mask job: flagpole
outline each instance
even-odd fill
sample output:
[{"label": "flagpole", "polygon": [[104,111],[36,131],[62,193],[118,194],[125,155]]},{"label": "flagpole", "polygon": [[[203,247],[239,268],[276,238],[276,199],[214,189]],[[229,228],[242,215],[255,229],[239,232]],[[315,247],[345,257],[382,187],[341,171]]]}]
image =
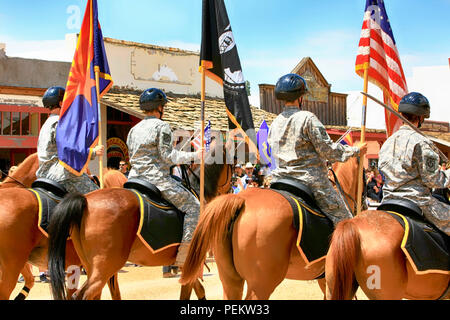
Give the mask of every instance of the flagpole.
[{"label": "flagpole", "polygon": [[205,70],[204,61],[201,61],[201,118],[201,143],[202,149],[200,173],[200,216],[203,212],[204,208],[204,177],[205,165],[204,158],[205,152],[204,154],[205,124],[205,119],[204,115],[205,111],[205,81],[206,83],[205,74]]},{"label": "flagpole", "polygon": [[[99,133],[98,131],[99,140],[98,145],[103,145],[102,125],[101,116],[100,95],[99,89],[100,87],[100,71],[98,66],[94,67],[95,74],[96,86],[98,105],[98,127]],[[103,189],[103,156],[99,156],[99,174],[100,188]]]},{"label": "flagpole", "polygon": [[[358,177],[357,200],[357,215],[361,213],[363,186],[363,171],[364,165],[365,155],[360,156],[358,171]],[[365,142],[366,119],[367,107],[367,97],[363,96],[362,116],[361,125],[361,134],[360,141]],[[366,94],[368,91],[368,73],[369,67],[367,66],[364,70],[364,81],[363,90]]]}]

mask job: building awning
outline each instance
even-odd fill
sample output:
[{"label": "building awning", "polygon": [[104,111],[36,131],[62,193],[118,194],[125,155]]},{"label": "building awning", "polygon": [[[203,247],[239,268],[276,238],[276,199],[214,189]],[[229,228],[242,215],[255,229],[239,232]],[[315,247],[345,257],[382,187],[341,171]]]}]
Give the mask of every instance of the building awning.
[{"label": "building awning", "polygon": [[[450,141],[443,140],[432,136],[428,135],[428,138],[433,141],[436,145],[447,157],[448,158],[450,154]],[[450,136],[450,134],[447,135]]]},{"label": "building awning", "polygon": [[[169,123],[172,129],[179,129],[193,131],[200,128],[201,98],[196,96],[174,95],[169,93],[167,96],[169,101],[165,108],[164,117],[163,119]],[[135,93],[111,92],[103,96],[102,101],[106,105],[141,119],[145,117],[144,113],[139,107],[139,101],[140,93]],[[205,121],[211,121],[212,130],[223,131],[228,131],[228,120],[225,103],[222,99],[207,98],[205,102]],[[270,127],[270,125],[277,115],[251,106],[254,124],[256,131],[264,119]]]}]

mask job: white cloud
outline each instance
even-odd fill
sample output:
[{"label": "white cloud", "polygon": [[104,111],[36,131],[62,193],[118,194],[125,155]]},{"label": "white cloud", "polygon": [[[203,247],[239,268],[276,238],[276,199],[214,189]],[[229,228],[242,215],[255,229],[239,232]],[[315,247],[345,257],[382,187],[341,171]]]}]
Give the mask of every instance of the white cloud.
[{"label": "white cloud", "polygon": [[10,57],[16,57],[54,61],[58,61],[71,62],[74,54],[76,45],[74,35],[71,34],[67,35],[65,40],[53,40],[31,41],[18,41],[6,36],[0,36],[0,42],[6,43],[6,55]]}]

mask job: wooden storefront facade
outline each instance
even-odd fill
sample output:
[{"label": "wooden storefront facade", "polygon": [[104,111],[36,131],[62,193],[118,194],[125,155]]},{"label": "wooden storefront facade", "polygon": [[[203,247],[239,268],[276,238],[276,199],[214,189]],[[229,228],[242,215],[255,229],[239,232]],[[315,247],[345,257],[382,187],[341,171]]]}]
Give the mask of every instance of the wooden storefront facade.
[{"label": "wooden storefront facade", "polygon": [[[327,81],[314,63],[311,58],[306,57],[291,71],[301,76],[306,80],[309,91],[303,100],[303,109],[314,113],[324,125],[347,126],[347,94],[331,92],[331,85]],[[275,99],[275,85],[271,84],[259,84],[260,94],[260,103],[263,110],[273,113],[278,114],[282,112],[284,105],[283,103]]]}]

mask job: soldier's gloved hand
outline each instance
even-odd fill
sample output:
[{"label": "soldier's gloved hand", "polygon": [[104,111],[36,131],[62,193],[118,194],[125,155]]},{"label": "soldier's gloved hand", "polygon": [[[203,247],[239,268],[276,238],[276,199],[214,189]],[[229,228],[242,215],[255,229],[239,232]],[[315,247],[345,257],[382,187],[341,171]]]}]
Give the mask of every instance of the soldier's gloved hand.
[{"label": "soldier's gloved hand", "polygon": [[103,145],[99,145],[95,147],[94,148],[93,150],[96,156],[103,156],[104,154],[105,149]]},{"label": "soldier's gloved hand", "polygon": [[356,145],[360,150],[360,156],[361,156],[365,154],[366,154],[367,150],[367,143],[365,142],[361,142],[361,141],[356,144]]},{"label": "soldier's gloved hand", "polygon": [[198,159],[201,160],[202,158],[202,153],[205,152],[205,147],[201,147],[196,151]]}]

